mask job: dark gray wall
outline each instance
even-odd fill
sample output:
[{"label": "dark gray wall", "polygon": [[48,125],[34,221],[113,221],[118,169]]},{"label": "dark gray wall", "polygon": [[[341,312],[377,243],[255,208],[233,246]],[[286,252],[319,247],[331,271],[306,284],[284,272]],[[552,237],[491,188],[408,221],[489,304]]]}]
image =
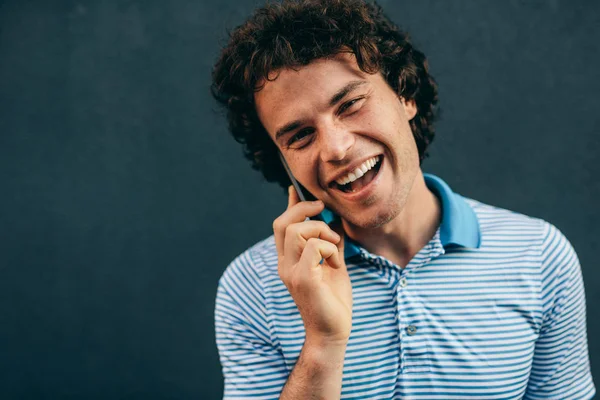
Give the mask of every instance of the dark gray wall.
[{"label": "dark gray wall", "polygon": [[[237,144],[228,136],[223,118],[209,95],[210,71],[228,28],[238,25],[257,3],[235,0],[97,1],[0,1],[0,398],[123,399],[219,399],[223,383],[213,334],[213,310],[217,281],[227,264],[243,250],[269,234],[272,221],[286,206],[281,189],[263,182],[244,160]],[[600,3],[595,1],[385,1],[381,2],[392,18],[411,32],[415,41],[428,55],[440,88],[443,116],[425,170],[441,175],[456,191],[478,200],[550,220],[568,236],[580,256],[587,291],[589,346],[595,373],[600,372],[600,311],[598,248],[600,244],[599,177],[600,67]]]}]

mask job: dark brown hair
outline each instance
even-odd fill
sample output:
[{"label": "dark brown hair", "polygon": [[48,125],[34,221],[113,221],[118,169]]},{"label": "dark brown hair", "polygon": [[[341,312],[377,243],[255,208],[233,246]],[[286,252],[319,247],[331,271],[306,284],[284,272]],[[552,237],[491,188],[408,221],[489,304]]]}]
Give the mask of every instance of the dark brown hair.
[{"label": "dark brown hair", "polygon": [[435,118],[437,99],[437,85],[428,71],[427,61],[423,53],[413,47],[407,34],[399,30],[384,14],[379,5],[358,0],[286,0],[281,3],[270,3],[259,9],[243,24],[231,32],[228,44],[222,51],[213,71],[213,83],[211,89],[214,97],[226,108],[230,130],[236,140],[244,145],[244,154],[252,163],[253,168],[261,171],[267,180],[277,182],[285,188],[290,182],[279,160],[276,147],[259,120],[254,103],[254,93],[262,88],[258,85],[269,78],[269,74],[284,68],[297,68],[307,65],[313,60],[328,57],[343,52],[352,52],[355,56],[360,69],[368,73],[380,72],[393,90],[406,100],[415,100],[417,113],[410,123],[417,146],[421,163],[427,155],[426,151],[434,136],[433,122]]}]

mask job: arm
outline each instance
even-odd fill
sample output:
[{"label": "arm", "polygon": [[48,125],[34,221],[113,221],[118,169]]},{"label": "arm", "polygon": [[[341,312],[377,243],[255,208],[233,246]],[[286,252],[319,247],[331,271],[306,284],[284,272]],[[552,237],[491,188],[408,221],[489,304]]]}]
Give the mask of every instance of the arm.
[{"label": "arm", "polygon": [[243,399],[278,399],[289,373],[283,357],[270,338],[268,324],[262,300],[263,296],[260,281],[246,253],[233,262],[220,280],[216,298],[215,321],[216,340],[224,378],[224,400]]},{"label": "arm", "polygon": [[288,209],[274,221],[273,227],[278,256],[278,270],[280,278],[289,291],[303,320],[305,331],[305,341],[299,358],[281,394],[281,400],[303,399],[340,399],[345,352],[352,325],[352,289],[344,258],[343,232],[340,225],[334,227],[337,232],[323,222],[306,220],[307,218],[318,214],[324,207],[322,202],[301,202],[294,189],[290,186],[289,193]]},{"label": "arm", "polygon": [[247,268],[240,269],[241,259],[237,259],[226,273],[219,283],[215,313],[216,339],[225,380],[224,399],[240,399],[244,398],[289,400],[296,399],[335,399],[340,397],[345,345],[329,346],[322,344],[305,342],[299,358],[292,372],[289,376],[283,357],[268,337],[268,329],[266,320],[260,311],[245,305],[250,304],[259,304],[261,296],[260,291],[246,280],[250,274]]},{"label": "arm", "polygon": [[270,335],[270,331],[260,279],[249,255],[244,254],[234,261],[228,268],[219,283],[216,300],[215,315],[216,338],[224,379],[224,399],[321,399],[339,399],[341,390],[342,373],[345,350],[345,341],[336,343],[314,340],[308,335],[297,363],[290,374],[283,357]]},{"label": "arm", "polygon": [[352,293],[350,281],[343,258],[343,239],[323,222],[305,221],[306,217],[318,214],[324,208],[321,202],[299,202],[292,188],[288,210],[274,222],[275,240],[277,246],[279,275],[291,294],[303,319],[305,330],[305,342],[298,361],[289,376],[283,357],[271,339],[261,280],[257,275],[257,268],[248,254],[240,256],[228,267],[219,284],[215,312],[216,338],[225,381],[225,399],[257,398],[264,399],[339,399],[341,394],[342,372],[346,346],[351,331]]},{"label": "arm", "polygon": [[586,325],[586,303],[582,276],[578,258],[572,246],[560,231],[550,224],[546,224],[544,238],[542,244],[542,293],[543,318],[541,330],[535,347],[532,368],[525,399],[589,399],[593,397],[595,390],[591,377],[588,351]]},{"label": "arm", "polygon": [[345,352],[345,345],[325,347],[315,345],[305,342],[299,358],[287,382],[279,400],[313,399],[339,399],[341,391],[342,375]]}]

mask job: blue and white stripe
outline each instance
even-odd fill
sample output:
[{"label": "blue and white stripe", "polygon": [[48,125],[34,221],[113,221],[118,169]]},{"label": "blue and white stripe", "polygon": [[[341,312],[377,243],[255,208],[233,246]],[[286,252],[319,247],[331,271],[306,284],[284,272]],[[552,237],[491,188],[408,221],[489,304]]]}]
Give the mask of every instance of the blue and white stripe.
[{"label": "blue and white stripe", "polygon": [[[487,205],[455,194],[437,177],[426,175],[427,185],[442,199],[443,216],[441,225],[434,237],[404,269],[357,246],[349,246],[347,262],[353,288],[353,329],[347,348],[343,374],[342,399],[557,399],[591,399],[595,392],[590,371],[587,344],[584,288],[578,259],[570,243],[555,227],[544,221]],[[274,240],[270,237],[249,249],[233,261],[220,279],[215,312],[216,337],[225,379],[225,399],[277,399],[299,356],[304,340],[304,330],[302,320],[292,299],[277,273],[277,256]]]}]

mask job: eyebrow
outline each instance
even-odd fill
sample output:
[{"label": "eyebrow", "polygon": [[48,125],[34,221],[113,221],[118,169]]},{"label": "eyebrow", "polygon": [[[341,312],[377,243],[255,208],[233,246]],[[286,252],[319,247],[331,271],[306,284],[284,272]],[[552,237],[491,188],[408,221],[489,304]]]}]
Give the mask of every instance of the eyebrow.
[{"label": "eyebrow", "polygon": [[[329,101],[329,105],[330,107],[334,106],[342,100],[347,95],[358,87],[368,83],[364,80],[355,80],[350,82],[343,87],[334,94]],[[294,120],[277,130],[275,137],[276,141],[282,136],[296,129],[303,124],[303,120]]]}]

